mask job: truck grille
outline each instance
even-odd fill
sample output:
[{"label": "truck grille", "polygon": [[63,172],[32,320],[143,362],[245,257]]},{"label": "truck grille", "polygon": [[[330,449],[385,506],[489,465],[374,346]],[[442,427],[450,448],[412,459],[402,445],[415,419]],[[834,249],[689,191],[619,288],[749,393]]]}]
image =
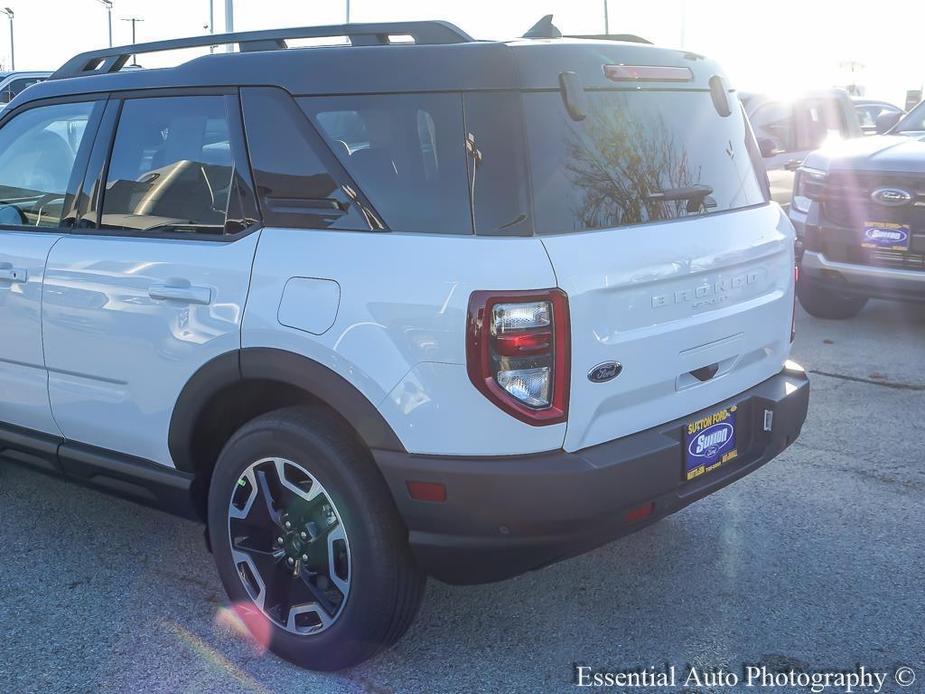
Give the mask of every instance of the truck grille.
[{"label": "truck grille", "polygon": [[[826,248],[827,256],[838,261],[895,269],[925,271],[925,175],[852,172],[831,172],[826,180],[822,213],[826,219],[843,228],[837,242]],[[866,222],[889,222],[909,225],[911,229],[910,249],[906,252],[889,250],[869,249],[860,247],[860,236]],[[913,193],[913,201],[909,204],[897,207],[884,206],[871,200],[871,193],[880,188],[898,188]]]}]

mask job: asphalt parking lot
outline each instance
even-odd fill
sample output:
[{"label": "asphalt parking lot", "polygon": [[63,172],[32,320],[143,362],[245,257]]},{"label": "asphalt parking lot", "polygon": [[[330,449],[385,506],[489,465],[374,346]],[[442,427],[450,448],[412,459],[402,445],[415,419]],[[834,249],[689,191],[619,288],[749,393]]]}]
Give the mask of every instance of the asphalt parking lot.
[{"label": "asphalt parking lot", "polygon": [[889,680],[886,691],[915,691],[925,679],[925,543],[925,512],[925,308],[872,301],[857,319],[826,323],[801,314],[794,358],[814,373],[810,415],[800,440],[780,458],[744,480],[635,535],[568,562],[500,584],[455,589],[432,581],[416,624],[395,648],[358,668],[334,675],[304,672],[254,648],[225,625],[222,589],[197,525],[7,464],[0,465],[0,676],[4,691],[288,692],[561,691],[573,689],[575,662],[608,669],[691,664],[740,672],[743,663],[763,663],[772,668],[851,669],[859,665],[891,672],[901,665],[911,666],[920,676],[913,689],[900,690]]}]

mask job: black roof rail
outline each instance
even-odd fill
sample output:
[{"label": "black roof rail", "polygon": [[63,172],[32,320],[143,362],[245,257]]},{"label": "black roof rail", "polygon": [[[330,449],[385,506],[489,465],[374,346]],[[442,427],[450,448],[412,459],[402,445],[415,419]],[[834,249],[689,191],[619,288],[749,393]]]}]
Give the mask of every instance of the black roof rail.
[{"label": "black roof rail", "polygon": [[652,42],[644,38],[634,34],[599,34],[595,35],[569,35],[568,38],[573,38],[595,40],[603,40],[624,42],[639,43],[652,45]]},{"label": "black roof rail", "polygon": [[446,44],[472,42],[473,38],[451,23],[442,21],[411,21],[413,22],[363,23],[228,33],[176,39],[101,49],[82,53],[72,58],[51,75],[52,80],[91,74],[105,74],[119,71],[132,55],[190,48],[237,44],[240,52],[286,49],[286,40],[347,36],[353,45],[389,45],[389,36],[410,35],[416,44]]}]

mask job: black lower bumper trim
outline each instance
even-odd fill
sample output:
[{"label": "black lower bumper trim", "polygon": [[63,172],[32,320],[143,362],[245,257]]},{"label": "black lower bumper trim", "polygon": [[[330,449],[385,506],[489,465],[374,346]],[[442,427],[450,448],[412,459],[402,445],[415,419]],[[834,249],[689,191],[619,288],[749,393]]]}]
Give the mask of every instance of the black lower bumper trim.
[{"label": "black lower bumper trim", "polygon": [[908,282],[887,276],[882,278],[870,277],[849,276],[838,273],[834,276],[815,269],[809,270],[801,269],[800,282],[831,292],[850,296],[908,302],[925,302],[925,281]]},{"label": "black lower bumper trim", "polygon": [[[584,552],[662,518],[748,474],[776,456],[797,438],[807,413],[810,385],[803,371],[785,371],[727,401],[680,420],[574,453],[562,451],[495,459],[423,456],[380,450],[373,452],[407,525],[413,549],[422,567],[436,578],[451,583],[479,583],[504,579]],[[694,418],[733,404],[738,405],[738,459],[691,481],[682,481],[682,427]],[[445,503],[414,501],[406,489],[408,480],[443,483],[448,491]],[[625,514],[643,504],[653,504],[653,513],[640,521],[628,521]],[[773,412],[772,431],[764,431],[765,411]]]}]

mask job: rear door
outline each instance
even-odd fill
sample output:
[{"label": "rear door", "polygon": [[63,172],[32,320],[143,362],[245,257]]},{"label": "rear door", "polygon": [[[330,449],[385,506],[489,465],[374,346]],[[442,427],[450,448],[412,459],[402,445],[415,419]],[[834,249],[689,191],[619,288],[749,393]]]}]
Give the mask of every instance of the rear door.
[{"label": "rear door", "polygon": [[[756,170],[757,150],[740,109],[721,117],[707,91],[589,91],[587,117],[575,121],[568,115],[559,91],[523,94],[536,226],[551,259],[559,284],[569,295],[572,331],[571,397],[565,449],[577,450],[680,418],[734,396],[778,372],[788,354],[793,302],[793,239],[791,227],[777,206],[767,204],[767,193]],[[619,362],[623,373],[606,383],[592,382],[589,372],[604,362]]]},{"label": "rear door", "polygon": [[41,315],[42,309],[42,285],[48,253],[64,234],[78,179],[82,172],[102,103],[91,100],[34,106],[13,115],[0,127],[0,329],[0,421],[51,434],[59,433],[51,415],[48,398],[47,375],[43,358]]},{"label": "rear door", "polygon": [[152,97],[142,94],[111,103],[107,116],[115,123],[114,136],[97,137],[82,195],[78,231],[60,240],[49,255],[45,281],[44,335],[51,407],[66,438],[171,465],[167,444],[170,416],[180,391],[192,375],[211,358],[240,347],[240,326],[257,239],[255,205],[246,162],[237,97],[229,93]]}]

